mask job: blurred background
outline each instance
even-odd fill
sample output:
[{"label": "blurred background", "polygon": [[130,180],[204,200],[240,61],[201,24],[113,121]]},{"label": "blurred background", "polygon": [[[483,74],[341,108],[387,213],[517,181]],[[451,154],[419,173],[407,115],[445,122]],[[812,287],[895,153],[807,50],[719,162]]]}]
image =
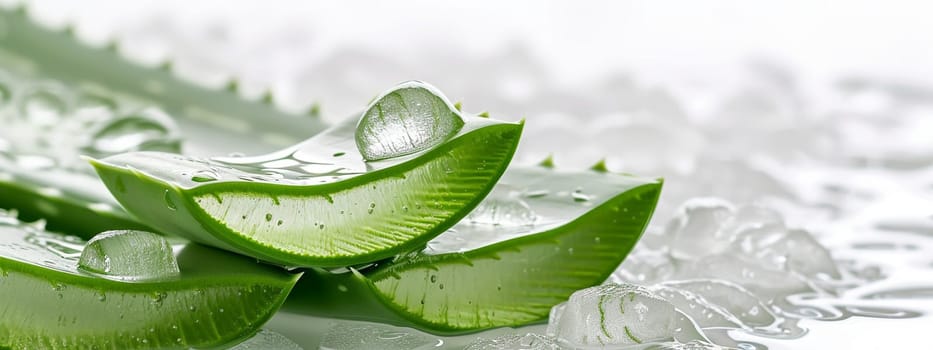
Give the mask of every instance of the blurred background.
[{"label": "blurred background", "polygon": [[300,112],[316,105],[328,123],[356,117],[370,99],[399,82],[415,79],[432,83],[470,112],[488,111],[496,119],[528,121],[516,162],[529,164],[553,154],[558,167],[583,169],[604,158],[610,170],[666,178],[665,191],[648,235],[616,275],[618,280],[648,285],[686,276],[665,270],[663,266],[686,266],[699,261],[670,258],[671,243],[686,228],[677,225],[709,205],[708,196],[723,199],[718,209],[759,205],[775,213],[786,226],[806,230],[817,248],[832,254],[831,262],[805,262],[841,270],[848,287],[817,293],[826,309],[848,310],[845,318],[800,313],[801,325],[810,331],[793,339],[758,339],[748,342],[773,348],[838,348],[869,349],[916,345],[932,320],[927,315],[933,308],[933,136],[933,22],[928,18],[933,6],[921,1],[773,2],[725,1],[392,1],[304,2],[278,1],[30,1],[33,18],[48,27],[72,26],[79,39],[95,47],[117,40],[121,54],[142,65],[156,66],[172,60],[173,73],[204,86],[222,88],[230,78],[237,78],[243,99],[256,99],[270,92],[281,109]]}]

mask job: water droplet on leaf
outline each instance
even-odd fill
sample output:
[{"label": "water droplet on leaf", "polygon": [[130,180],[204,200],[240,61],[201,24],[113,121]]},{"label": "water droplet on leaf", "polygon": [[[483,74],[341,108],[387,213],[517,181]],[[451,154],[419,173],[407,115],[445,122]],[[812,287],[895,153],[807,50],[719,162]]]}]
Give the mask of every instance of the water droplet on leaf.
[{"label": "water droplet on leaf", "polygon": [[359,122],[356,132],[356,143],[364,159],[372,161],[406,155],[425,150],[440,144],[457,133],[464,124],[463,119],[446,98],[435,88],[425,83],[412,81],[404,83],[379,97],[369,106]]},{"label": "water droplet on leaf", "polygon": [[151,232],[127,230],[107,231],[97,235],[88,242],[81,255],[78,264],[78,269],[106,278],[124,281],[148,281],[167,280],[176,278],[181,274],[171,246],[165,238]]}]

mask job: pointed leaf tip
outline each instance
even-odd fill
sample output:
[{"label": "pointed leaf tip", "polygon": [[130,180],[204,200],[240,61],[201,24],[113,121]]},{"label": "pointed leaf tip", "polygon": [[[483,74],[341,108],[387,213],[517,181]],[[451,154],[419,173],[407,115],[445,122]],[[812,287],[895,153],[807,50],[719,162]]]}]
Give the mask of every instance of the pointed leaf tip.
[{"label": "pointed leaf tip", "polygon": [[485,111],[480,113],[476,116],[483,118],[490,118],[489,112],[487,111]]},{"label": "pointed leaf tip", "polygon": [[462,113],[462,102],[459,101],[455,103],[454,106],[457,111],[461,111]]},{"label": "pointed leaf tip", "polygon": [[553,158],[553,154],[549,154],[543,161],[541,161],[538,165],[542,167],[551,169],[555,167]]},{"label": "pointed leaf tip", "polygon": [[591,170],[595,172],[601,173],[605,173],[609,172],[609,171],[606,165],[605,158],[603,158],[593,165],[590,169]]}]

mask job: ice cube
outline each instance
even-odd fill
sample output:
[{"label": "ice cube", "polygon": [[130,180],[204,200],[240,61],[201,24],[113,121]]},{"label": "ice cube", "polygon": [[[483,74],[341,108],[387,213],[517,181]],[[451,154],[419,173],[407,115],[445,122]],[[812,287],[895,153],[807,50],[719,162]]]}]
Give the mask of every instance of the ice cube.
[{"label": "ice cube", "polygon": [[443,345],[443,340],[419,331],[412,329],[372,323],[360,322],[339,322],[329,329],[322,339],[320,346],[320,350],[357,350],[380,349],[386,350],[399,349],[430,349],[439,347]]},{"label": "ice cube", "polygon": [[741,205],[735,212],[728,226],[736,235],[744,230],[765,226],[770,226],[772,225],[782,227],[784,226],[784,219],[782,215],[773,209],[758,205]]},{"label": "ice cube", "polygon": [[671,287],[690,292],[703,299],[703,303],[717,308],[725,312],[726,317],[733,318],[748,327],[762,327],[772,325],[778,318],[754,294],[739,285],[728,281],[707,279],[709,280],[692,280],[664,282],[664,286]]},{"label": "ice cube", "polygon": [[706,257],[693,261],[687,261],[677,265],[677,269],[672,279],[694,279],[701,278],[726,280],[740,285],[752,292],[760,299],[766,303],[776,298],[800,292],[813,291],[808,283],[799,276],[785,271],[769,269],[757,262],[744,258],[732,253],[725,253]]},{"label": "ice cube", "polygon": [[771,225],[755,229],[745,231],[737,238],[735,244],[740,250],[744,254],[755,260],[759,261],[770,268],[798,273],[808,278],[816,278],[823,277],[840,278],[839,271],[828,250],[806,231],[794,229],[788,230]]},{"label": "ice cube", "polygon": [[680,212],[665,228],[665,234],[670,241],[671,255],[679,259],[694,259],[713,254],[719,253],[728,249],[732,238],[731,233],[723,227],[732,217],[735,210],[731,204],[721,199],[709,197],[692,198],[681,206]]},{"label": "ice cube", "polygon": [[505,335],[490,339],[479,338],[467,346],[465,350],[560,350],[559,346],[555,340],[549,337],[543,335],[532,333],[528,333],[523,335],[517,334]]},{"label": "ice cube", "polygon": [[668,254],[662,251],[636,248],[632,253],[627,256],[623,262],[610,278],[615,282],[624,282],[642,284],[651,284],[659,282],[669,277],[674,271],[673,261]]},{"label": "ice cube", "polygon": [[672,339],[678,326],[678,314],[672,304],[643,287],[629,284],[607,284],[577,291],[571,295],[567,303],[554,307],[548,329],[548,335],[556,337],[560,343],[573,347],[637,344],[651,341]]},{"label": "ice cube", "polygon": [[735,328],[740,326],[740,322],[727,314],[719,307],[708,302],[693,292],[661,284],[653,286],[649,288],[659,296],[670,302],[680,311],[685,313],[693,319],[701,328],[722,327]]}]

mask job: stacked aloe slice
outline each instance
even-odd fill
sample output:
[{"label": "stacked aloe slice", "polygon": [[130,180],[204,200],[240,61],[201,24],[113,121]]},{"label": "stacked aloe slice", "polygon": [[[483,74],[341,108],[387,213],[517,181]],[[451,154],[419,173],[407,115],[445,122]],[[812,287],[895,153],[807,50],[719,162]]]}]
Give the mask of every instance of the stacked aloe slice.
[{"label": "stacked aloe slice", "polygon": [[[80,130],[93,136],[75,144],[44,145],[20,133],[0,132],[0,207],[24,211],[0,213],[0,348],[178,348],[227,346],[251,336],[283,305],[289,312],[339,318],[359,319],[411,326],[435,333],[454,334],[544,321],[550,309],[577,290],[603,282],[633,248],[649,221],[661,190],[661,181],[609,173],[600,165],[585,171],[567,172],[550,166],[508,166],[520,140],[523,123],[504,122],[462,112],[435,88],[422,82],[404,82],[374,99],[358,117],[321,131],[310,121],[277,111],[259,101],[250,102],[175,80],[165,70],[139,68],[121,61],[111,50],[83,48],[67,35],[36,27],[20,12],[0,11],[0,22],[11,24],[11,34],[0,38],[0,68],[7,69],[0,83],[0,121],[42,135],[52,132],[31,122],[37,111],[22,107],[37,96],[29,83],[54,81],[67,96],[84,96],[86,88],[74,81],[94,82],[96,95],[108,101],[106,114]],[[114,62],[115,71],[95,73],[51,62],[65,52],[84,68],[96,67],[95,61]],[[54,116],[65,123],[84,114],[76,98],[66,98]],[[130,84],[135,79],[153,81],[175,91],[158,93]],[[274,151],[270,140],[284,140],[303,132],[309,139]],[[92,130],[120,130],[103,144]],[[33,63],[33,69],[18,69],[15,57]],[[235,131],[219,125],[238,124]],[[91,168],[77,158],[83,154]]]}]

